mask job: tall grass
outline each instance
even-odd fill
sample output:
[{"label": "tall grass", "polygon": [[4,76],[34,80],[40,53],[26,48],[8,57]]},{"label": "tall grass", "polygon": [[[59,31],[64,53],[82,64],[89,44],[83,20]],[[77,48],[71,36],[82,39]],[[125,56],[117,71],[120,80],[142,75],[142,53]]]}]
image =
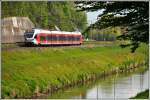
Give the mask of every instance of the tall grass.
[{"label": "tall grass", "polygon": [[117,46],[109,47],[95,47],[73,48],[37,48],[23,49],[25,50],[20,49],[8,51],[2,51],[2,98],[11,98],[26,97],[31,96],[37,93],[51,91],[62,87],[67,84],[71,84],[76,82],[80,80],[86,80],[90,75],[103,73],[103,71],[107,71],[111,70],[115,68],[121,68],[127,67],[132,64],[137,64],[141,63],[147,59],[148,59],[148,48],[146,45],[142,45],[134,54],[130,53],[130,49],[128,48],[123,49]]}]

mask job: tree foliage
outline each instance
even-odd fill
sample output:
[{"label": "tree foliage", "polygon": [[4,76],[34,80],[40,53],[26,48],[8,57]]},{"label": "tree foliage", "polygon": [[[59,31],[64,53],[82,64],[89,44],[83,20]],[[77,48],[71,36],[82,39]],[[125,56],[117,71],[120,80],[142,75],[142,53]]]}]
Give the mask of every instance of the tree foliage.
[{"label": "tree foliage", "polygon": [[91,39],[99,41],[115,41],[117,36],[119,36],[121,34],[122,30],[122,28],[120,27],[107,27],[109,28],[102,29],[100,30],[96,28],[97,29],[90,29],[88,32],[88,36],[89,34],[88,38]]},{"label": "tree foliage", "polygon": [[76,6],[82,9],[79,10],[84,11],[96,11],[102,9],[104,9],[103,14],[99,15],[98,17],[98,21],[90,26],[86,31],[87,31],[91,28],[96,28],[101,29],[106,28],[112,26],[121,26],[127,28],[125,32],[122,35],[118,36],[118,39],[123,40],[128,40],[132,41],[128,44],[121,45],[123,46],[121,47],[131,46],[131,51],[133,52],[138,48],[140,43],[147,43],[148,45],[149,40],[148,35],[149,35],[148,31],[149,33],[148,27],[149,29],[149,3],[145,1],[139,2],[113,2],[91,1],[88,2],[82,1],[78,2],[74,2],[78,5]]},{"label": "tree foliage", "polygon": [[2,18],[7,17],[17,16],[28,17],[32,20],[36,27],[43,28],[52,29],[55,27],[53,26],[58,26],[61,30],[68,31],[74,31],[76,27],[77,28],[80,29],[82,32],[86,27],[87,20],[85,12],[77,12],[75,6],[74,2],[60,1],[62,2],[46,1],[29,1],[31,2],[23,1],[3,1],[2,4]]}]

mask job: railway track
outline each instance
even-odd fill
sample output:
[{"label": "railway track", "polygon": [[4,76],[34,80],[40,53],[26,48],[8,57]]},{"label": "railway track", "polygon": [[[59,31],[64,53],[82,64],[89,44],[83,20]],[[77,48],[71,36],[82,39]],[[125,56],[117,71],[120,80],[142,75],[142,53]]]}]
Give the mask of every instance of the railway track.
[{"label": "railway track", "polygon": [[69,46],[65,45],[67,46],[63,45],[52,45],[38,46],[29,46],[23,45],[19,45],[15,43],[13,44],[2,44],[1,50],[10,50],[23,49],[38,49],[51,48],[64,48],[68,47],[66,48],[73,47],[83,47],[81,46],[77,45],[79,46],[75,45],[74,46],[72,45]]},{"label": "railway track", "polygon": [[48,48],[46,49],[51,48],[85,48],[90,47],[88,48],[93,47],[101,47],[108,46],[112,46],[115,44],[112,42],[108,43],[96,42],[92,43],[94,42],[84,42],[83,44],[79,45],[51,45],[37,46],[27,46],[23,44],[25,43],[3,43],[1,44],[1,48],[2,52],[4,50],[10,50],[25,49],[41,49]]}]

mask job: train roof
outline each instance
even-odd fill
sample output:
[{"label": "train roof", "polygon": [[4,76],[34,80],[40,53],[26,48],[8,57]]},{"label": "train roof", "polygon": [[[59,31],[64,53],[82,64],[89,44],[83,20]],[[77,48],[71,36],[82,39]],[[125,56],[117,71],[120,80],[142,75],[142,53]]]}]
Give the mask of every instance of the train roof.
[{"label": "train roof", "polygon": [[82,34],[78,31],[71,32],[65,31],[54,31],[41,29],[34,29],[32,30],[44,33],[46,33],[57,34],[55,33],[60,34]]}]

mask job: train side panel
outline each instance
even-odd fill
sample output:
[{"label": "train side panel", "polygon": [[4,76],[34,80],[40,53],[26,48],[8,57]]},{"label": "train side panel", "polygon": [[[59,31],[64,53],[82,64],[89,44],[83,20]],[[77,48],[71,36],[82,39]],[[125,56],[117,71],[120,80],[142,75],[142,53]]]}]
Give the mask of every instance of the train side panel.
[{"label": "train side panel", "polygon": [[81,44],[82,42],[82,36],[80,35],[76,35],[68,34],[70,35],[66,34],[47,34],[42,33],[38,34],[38,35],[36,39],[37,40],[39,44]]}]

